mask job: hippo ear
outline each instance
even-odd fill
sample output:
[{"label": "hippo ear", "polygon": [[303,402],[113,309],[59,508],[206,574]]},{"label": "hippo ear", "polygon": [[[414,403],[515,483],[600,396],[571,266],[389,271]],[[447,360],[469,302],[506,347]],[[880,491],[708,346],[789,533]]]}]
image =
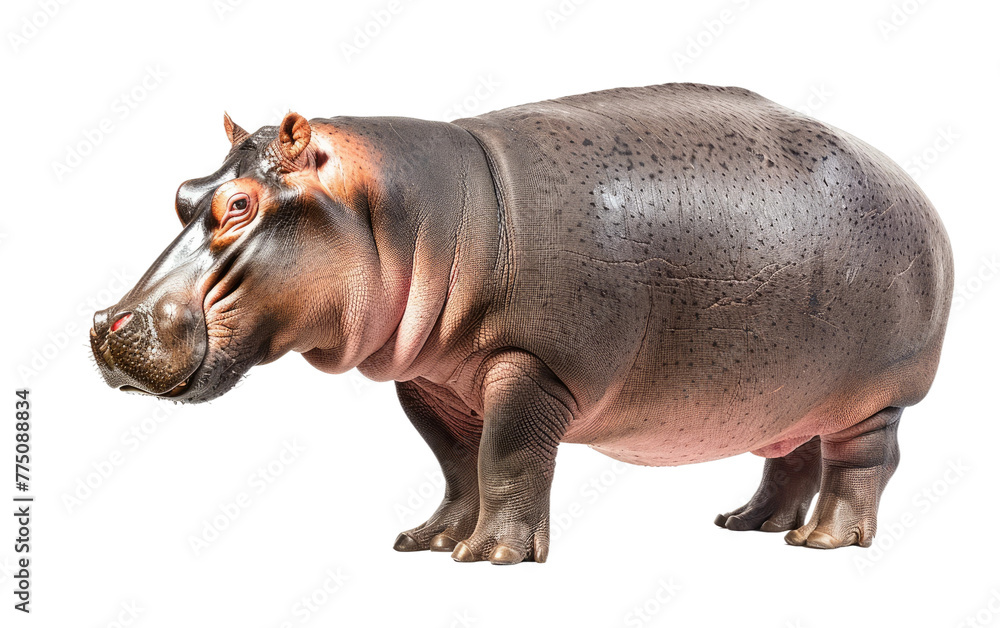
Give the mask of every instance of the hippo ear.
[{"label": "hippo ear", "polygon": [[241,127],[232,121],[232,120],[228,114],[224,112],[224,124],[227,136],[233,147],[243,142],[250,134]]},{"label": "hippo ear", "polygon": [[311,128],[307,120],[297,113],[289,112],[282,121],[278,129],[278,137],[275,141],[277,150],[286,166],[294,167],[297,159],[309,144],[311,137]]}]

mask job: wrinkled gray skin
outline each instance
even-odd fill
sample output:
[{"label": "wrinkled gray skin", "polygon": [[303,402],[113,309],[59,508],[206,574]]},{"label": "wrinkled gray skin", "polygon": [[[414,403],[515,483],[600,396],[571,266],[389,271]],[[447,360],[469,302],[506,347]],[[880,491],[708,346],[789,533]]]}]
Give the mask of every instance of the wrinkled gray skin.
[{"label": "wrinkled gray skin", "polygon": [[[101,366],[109,382],[192,402],[214,397],[251,366],[294,349],[323,371],[342,372],[355,366],[372,379],[395,380],[403,409],[440,461],[447,483],[444,501],[427,522],[398,536],[396,550],[449,550],[458,561],[488,560],[500,564],[546,560],[549,542],[549,490],[559,443],[584,443],[614,458],[638,464],[677,466],[751,451],[768,458],[760,487],[749,503],[715,521],[727,529],[785,531],[790,544],[826,548],[873,542],[879,496],[899,461],[896,431],[902,410],[927,394],[937,366],[952,293],[952,258],[947,236],[934,209],[912,180],[887,157],[851,136],[742,89],[674,84],[593,93],[516,107],[448,124],[393,118],[339,118],[306,122],[297,116],[234,142],[234,152],[197,194],[222,196],[224,180],[249,176],[269,190],[260,222],[230,244],[216,246],[193,271],[170,267],[170,248],[126,300],[95,318],[95,356],[113,344],[118,352]],[[141,354],[151,364],[149,329],[157,326],[154,304],[165,295],[187,305],[204,298],[202,325],[185,323],[169,336],[190,349],[155,352],[165,361],[122,375],[115,365]],[[208,297],[219,278],[205,279],[213,255],[235,255],[234,267],[262,270],[227,291],[222,306]],[[204,197],[188,202],[186,269],[199,238],[217,239]],[[108,326],[126,311],[139,312],[132,341]],[[239,343],[224,345],[213,332],[221,311]],[[816,492],[820,495],[808,523],[805,515]],[[273,155],[293,149],[277,169]],[[263,244],[273,232],[282,246]]]}]

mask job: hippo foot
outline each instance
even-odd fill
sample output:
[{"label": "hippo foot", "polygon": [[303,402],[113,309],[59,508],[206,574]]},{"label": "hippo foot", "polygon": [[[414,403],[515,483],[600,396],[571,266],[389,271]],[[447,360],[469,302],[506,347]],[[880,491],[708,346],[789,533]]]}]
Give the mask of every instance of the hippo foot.
[{"label": "hippo foot", "polygon": [[[785,541],[790,545],[824,549],[831,549],[853,545],[868,547],[872,544],[876,528],[876,517],[874,509],[864,504],[853,503],[850,499],[834,498],[819,503],[816,510],[821,514],[812,518],[809,523],[789,532],[785,537]],[[860,504],[861,512],[857,510]],[[867,478],[861,477],[862,482]]]},{"label": "hippo foot", "polygon": [[876,531],[878,506],[881,495],[899,460],[899,452],[896,435],[901,408],[887,408],[848,430],[822,438],[822,480],[816,507],[809,522],[787,534],[784,538],[789,545],[828,549],[852,545],[868,547],[872,544]]},{"label": "hippo foot", "polygon": [[735,531],[758,530],[769,532],[787,531],[802,526],[805,522],[810,502],[820,487],[822,472],[821,443],[818,436],[781,458],[770,458],[765,461],[763,477],[757,491],[746,505],[733,511],[718,515],[715,520],[715,525]]},{"label": "hippo foot", "polygon": [[395,550],[403,552],[427,550],[434,551],[452,551],[461,539],[468,537],[475,530],[479,509],[478,495],[474,500],[456,501],[450,502],[446,499],[428,521],[412,529],[400,533],[393,546]]},{"label": "hippo foot", "polygon": [[509,565],[527,561],[543,563],[547,557],[549,545],[549,523],[547,514],[532,524],[523,521],[510,519],[502,515],[488,518],[485,524],[481,523],[470,537],[458,543],[451,555],[456,562],[471,562],[487,560],[494,565]]}]

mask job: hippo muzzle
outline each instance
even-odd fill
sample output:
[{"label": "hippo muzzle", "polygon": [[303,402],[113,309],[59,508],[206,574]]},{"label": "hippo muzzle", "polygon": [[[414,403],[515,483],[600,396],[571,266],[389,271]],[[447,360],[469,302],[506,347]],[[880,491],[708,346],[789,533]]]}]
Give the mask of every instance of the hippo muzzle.
[{"label": "hippo muzzle", "polygon": [[92,350],[100,371],[108,385],[122,390],[175,398],[184,393],[192,376],[203,363],[208,347],[205,317],[200,303],[190,290],[177,289],[171,281],[162,281],[146,291],[138,287],[116,305],[95,314],[90,336]]}]

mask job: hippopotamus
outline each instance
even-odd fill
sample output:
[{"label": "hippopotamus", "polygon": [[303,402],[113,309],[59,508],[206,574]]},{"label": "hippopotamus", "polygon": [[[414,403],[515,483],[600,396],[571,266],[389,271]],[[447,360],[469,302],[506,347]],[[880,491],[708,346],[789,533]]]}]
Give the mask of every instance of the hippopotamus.
[{"label": "hippopotamus", "polygon": [[187,403],[205,402],[230,390],[250,368],[295,351],[326,374],[356,370],[375,381],[394,381],[402,410],[439,460],[446,483],[442,503],[425,523],[398,535],[394,549],[448,551],[456,561],[544,562],[548,556],[550,487],[560,443],[581,443],[622,462],[660,466],[690,464],[751,452],[766,458],[760,487],[747,504],[714,520],[728,530],[785,531],[788,544],[817,548],[872,544],[880,495],[900,461],[896,433],[903,410],[924,398],[937,370],[952,295],[953,263],[948,237],[932,204],[902,168],[858,138],[743,89],[687,83],[607,90],[519,106],[450,122],[393,117],[305,118],[290,111],[279,124],[249,133],[224,116],[231,148],[217,172],[181,183],[174,204],[183,229],[120,303],[95,314],[90,343],[100,372],[111,387]]}]

